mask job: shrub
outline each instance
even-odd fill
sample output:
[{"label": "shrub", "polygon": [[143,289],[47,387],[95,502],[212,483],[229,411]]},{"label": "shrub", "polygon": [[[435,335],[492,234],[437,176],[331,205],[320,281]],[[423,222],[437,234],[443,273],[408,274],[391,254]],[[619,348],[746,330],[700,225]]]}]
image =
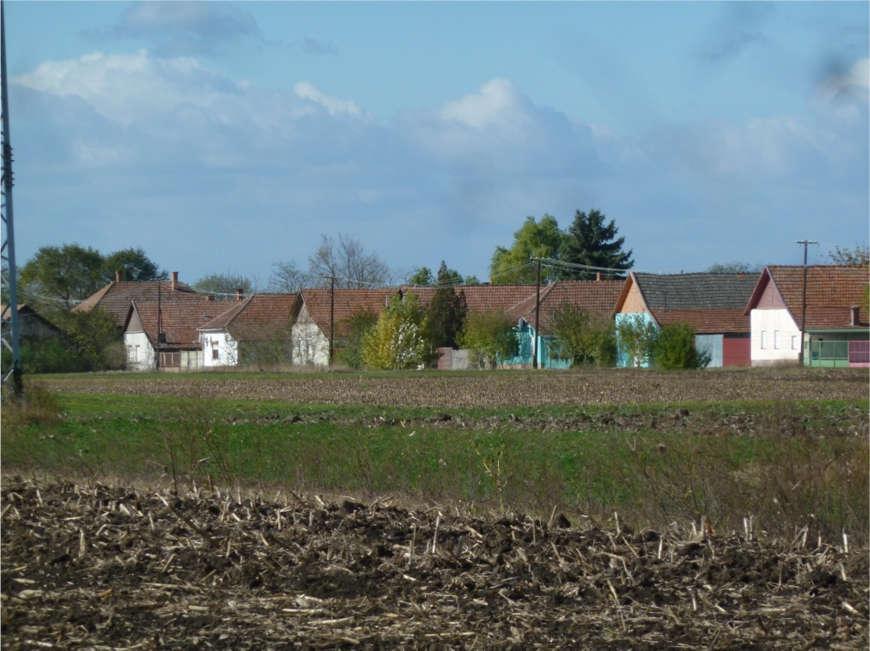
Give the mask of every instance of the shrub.
[{"label": "shrub", "polygon": [[654,345],[653,354],[654,362],[657,367],[668,370],[673,369],[694,369],[706,367],[710,361],[710,355],[706,352],[699,352],[695,346],[695,334],[693,328],[686,324],[677,323],[663,326],[659,332]]},{"label": "shrub", "polygon": [[616,343],[614,327],[610,320],[589,313],[566,302],[553,315],[553,330],[556,336],[553,348],[554,353],[563,359],[570,359],[574,365],[591,364],[598,366],[611,366],[615,363],[616,353]]},{"label": "shrub", "polygon": [[461,346],[469,349],[472,362],[479,367],[495,367],[499,358],[509,357],[516,354],[517,340],[511,319],[503,312],[477,312],[468,315],[465,325],[459,339]]},{"label": "shrub", "polygon": [[618,321],[616,327],[616,335],[620,351],[626,355],[631,366],[640,367],[643,363],[652,361],[654,350],[658,336],[658,330],[654,323],[647,321],[642,314],[632,314]]},{"label": "shrub", "polygon": [[401,369],[414,368],[422,364],[426,356],[427,348],[422,332],[425,321],[423,314],[415,295],[410,293],[404,296],[400,294],[392,298],[388,307],[379,317],[373,328],[362,339],[362,360],[366,366],[377,369]]},{"label": "shrub", "polygon": [[363,342],[366,336],[372,329],[379,319],[372,311],[365,310],[354,314],[345,321],[348,334],[339,353],[339,357],[348,367],[356,369],[363,368]]}]

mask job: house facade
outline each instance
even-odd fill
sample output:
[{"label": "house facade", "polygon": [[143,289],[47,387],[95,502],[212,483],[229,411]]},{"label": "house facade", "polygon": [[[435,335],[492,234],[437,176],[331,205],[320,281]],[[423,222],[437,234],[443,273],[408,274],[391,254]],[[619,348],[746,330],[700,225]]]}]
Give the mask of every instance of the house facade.
[{"label": "house facade", "polygon": [[[632,320],[658,328],[668,324],[685,323],[695,330],[695,349],[710,356],[709,368],[750,365],[750,321],[745,312],[746,303],[756,283],[757,276],[753,274],[725,273],[651,274],[631,272],[625,282],[615,306],[614,317],[616,325]],[[618,341],[618,367],[649,367],[651,359],[635,359],[623,343]]]},{"label": "house facade", "polygon": [[203,354],[203,367],[208,368],[246,364],[274,365],[292,362],[292,345],[291,324],[299,308],[300,297],[296,294],[255,294],[237,302],[222,313],[198,328],[200,342]]},{"label": "house facade", "polygon": [[[745,310],[751,320],[751,361],[753,366],[784,365],[829,366],[870,366],[870,349],[867,312],[868,276],[867,268],[860,266],[817,265],[806,268],[806,275],[802,266],[768,266],[762,271]],[[802,324],[804,310],[806,314],[806,323]]]}]

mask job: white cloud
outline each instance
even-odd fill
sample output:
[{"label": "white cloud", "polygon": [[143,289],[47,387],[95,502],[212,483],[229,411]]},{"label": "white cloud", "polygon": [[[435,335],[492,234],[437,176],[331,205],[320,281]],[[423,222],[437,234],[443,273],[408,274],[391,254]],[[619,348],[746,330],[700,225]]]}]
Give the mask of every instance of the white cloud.
[{"label": "white cloud", "polygon": [[439,113],[441,119],[448,122],[454,122],[471,128],[478,129],[494,126],[511,126],[520,128],[529,124],[526,101],[509,80],[497,78],[485,83],[478,92],[469,94],[457,100],[446,103]]},{"label": "white cloud", "polygon": [[333,97],[326,94],[321,91],[311,83],[306,81],[302,81],[295,84],[293,88],[295,95],[299,98],[313,103],[318,105],[324,109],[331,115],[343,115],[360,116],[362,112],[357,104],[350,100],[345,100]]}]

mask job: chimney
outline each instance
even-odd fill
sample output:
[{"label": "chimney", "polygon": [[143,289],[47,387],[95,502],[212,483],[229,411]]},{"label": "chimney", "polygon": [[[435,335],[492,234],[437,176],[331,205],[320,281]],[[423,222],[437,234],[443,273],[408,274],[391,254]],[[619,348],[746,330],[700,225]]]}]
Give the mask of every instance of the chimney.
[{"label": "chimney", "polygon": [[852,305],[850,309],[850,326],[856,326],[860,325],[859,316],[860,305]]},{"label": "chimney", "polygon": [[121,270],[116,269],[115,272],[115,282],[120,282],[121,280]]},{"label": "chimney", "polygon": [[237,288],[236,291],[236,300],[240,303],[243,299],[243,288]]},{"label": "chimney", "polygon": [[595,277],[596,282],[602,281],[601,280],[601,272],[599,271],[600,272],[596,272],[596,279]]},{"label": "chimney", "polygon": [[170,288],[173,292],[177,289],[178,281],[178,271],[173,271],[171,275],[171,284]]}]

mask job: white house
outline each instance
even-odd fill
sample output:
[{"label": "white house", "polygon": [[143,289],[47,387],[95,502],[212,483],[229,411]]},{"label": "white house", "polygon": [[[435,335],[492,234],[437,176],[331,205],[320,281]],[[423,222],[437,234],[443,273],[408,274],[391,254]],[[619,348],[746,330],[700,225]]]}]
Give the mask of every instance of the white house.
[{"label": "white house", "polygon": [[204,367],[235,366],[241,364],[278,364],[291,362],[291,320],[298,307],[299,297],[295,294],[255,294],[232,305],[223,312],[198,328],[199,340],[202,347]]}]

